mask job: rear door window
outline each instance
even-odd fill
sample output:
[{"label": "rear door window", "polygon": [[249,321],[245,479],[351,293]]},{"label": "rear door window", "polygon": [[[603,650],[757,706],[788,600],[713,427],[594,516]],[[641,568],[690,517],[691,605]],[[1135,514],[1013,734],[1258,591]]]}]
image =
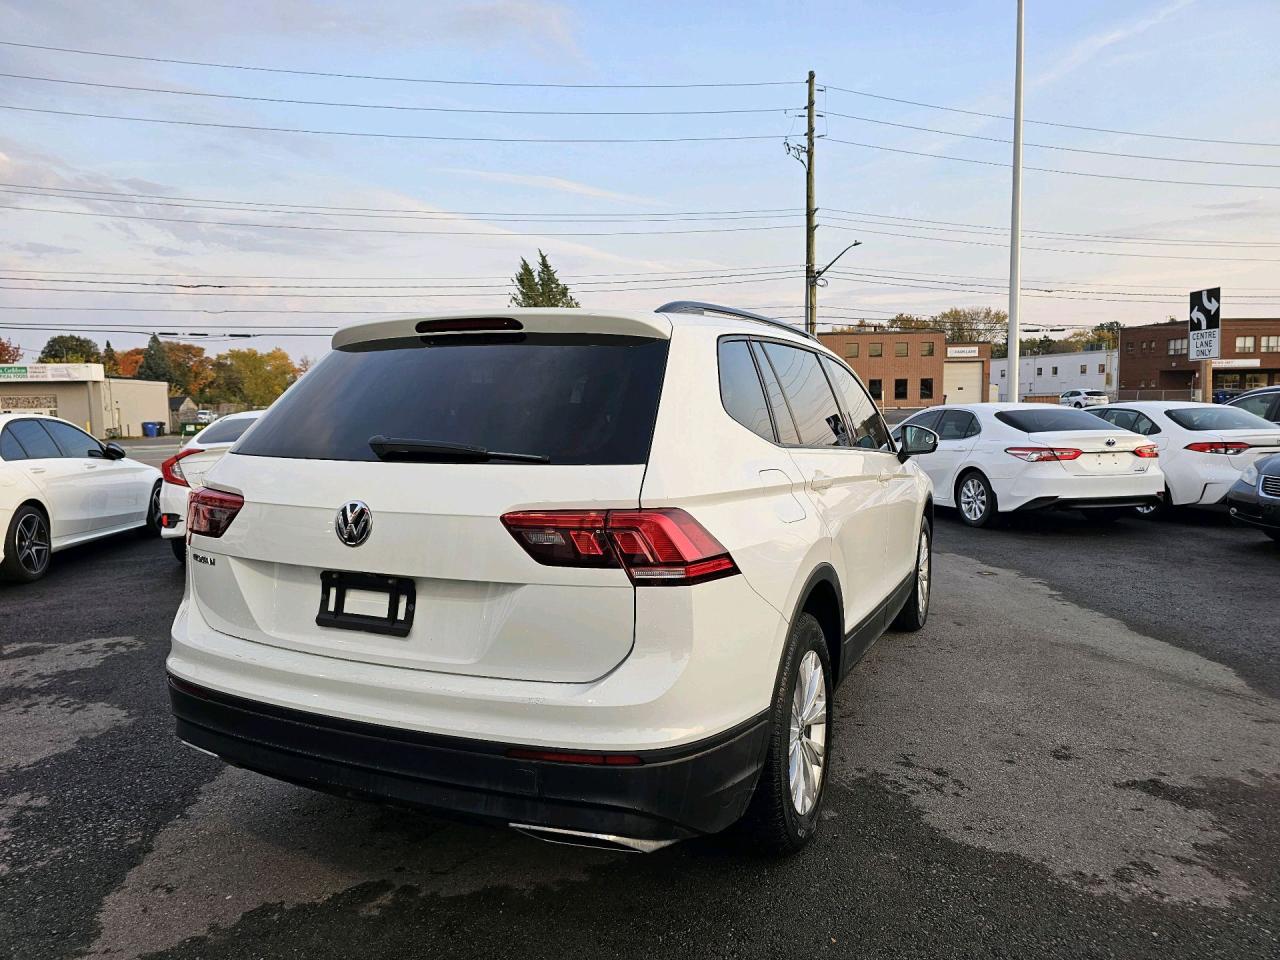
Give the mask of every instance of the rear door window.
[{"label": "rear door window", "polygon": [[20,420],[10,424],[9,429],[24,449],[28,459],[60,458],[62,454],[50,435],[38,420]]},{"label": "rear door window", "polygon": [[958,410],[948,410],[942,416],[937,431],[941,440],[959,441],[977,435],[979,431],[978,423],[972,414],[966,411]]},{"label": "rear door window", "polygon": [[788,445],[798,445],[800,440],[791,411],[772,367],[765,355],[759,342],[752,342],[751,348],[764,383],[769,405],[773,414],[779,442]]},{"label": "rear door window", "polygon": [[349,461],[377,461],[369,442],[375,436],[481,447],[490,451],[545,456],[553,464],[638,464],[647,462],[666,365],[668,340],[603,335],[517,334],[383,341],[333,351],[295,385],[243,437],[233,452],[238,455]]},{"label": "rear door window", "polygon": [[848,445],[868,449],[888,448],[888,431],[878,410],[866,391],[851,373],[841,365],[826,357],[822,357],[822,364],[843,404],[848,420],[849,434]]},{"label": "rear door window", "polygon": [[1121,429],[1128,430],[1134,430],[1137,418],[1137,412],[1129,410],[1106,410],[1098,415],[1110,423]]},{"label": "rear door window", "polygon": [[1266,419],[1275,419],[1275,407],[1280,404],[1280,394],[1260,394],[1238,400],[1230,405],[1236,408]]},{"label": "rear door window", "polygon": [[759,436],[772,442],[776,440],[761,381],[748,344],[745,340],[726,340],[719,344],[719,371],[721,398],[726,411],[735,420]]},{"label": "rear door window", "polygon": [[805,446],[822,447],[844,445],[847,433],[834,394],[814,352],[772,342],[765,342],[763,350],[773,366],[794,417],[801,444]]}]

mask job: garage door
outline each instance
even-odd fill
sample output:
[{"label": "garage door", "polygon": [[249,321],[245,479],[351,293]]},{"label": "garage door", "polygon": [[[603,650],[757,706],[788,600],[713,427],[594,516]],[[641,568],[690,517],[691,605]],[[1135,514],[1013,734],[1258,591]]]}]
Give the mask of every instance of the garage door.
[{"label": "garage door", "polygon": [[982,379],[983,363],[979,361],[946,361],[944,369],[944,392],[949,403],[976,403],[985,401]]}]

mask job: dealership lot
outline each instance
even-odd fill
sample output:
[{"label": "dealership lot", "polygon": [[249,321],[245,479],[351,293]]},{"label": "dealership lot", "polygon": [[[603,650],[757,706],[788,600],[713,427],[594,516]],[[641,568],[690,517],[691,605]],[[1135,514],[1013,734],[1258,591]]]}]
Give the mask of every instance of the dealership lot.
[{"label": "dealership lot", "polygon": [[0,587],[5,612],[0,707],[6,732],[0,766],[0,937],[18,958],[164,956],[643,956],[665,947],[710,956],[832,955],[933,956],[1275,956],[1280,919],[1280,704],[1272,599],[1280,555],[1271,542],[1209,514],[1154,524],[1130,519],[1101,530],[1068,516],[1016,519],[1005,530],[973,531],[940,517],[934,615],[920,635],[887,634],[841,690],[825,842],[780,863],[743,854],[725,841],[693,841],[647,857],[549,846],[503,831],[328,797],[238,771],[181,747],[173,738],[162,676],[168,625],[181,593],[182,575],[161,543],[124,538],[70,551],[41,584]]}]

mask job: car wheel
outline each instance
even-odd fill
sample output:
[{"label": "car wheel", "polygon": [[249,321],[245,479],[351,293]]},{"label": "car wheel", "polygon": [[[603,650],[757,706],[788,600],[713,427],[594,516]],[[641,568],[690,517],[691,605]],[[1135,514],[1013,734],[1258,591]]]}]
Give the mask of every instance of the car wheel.
[{"label": "car wheel", "polygon": [[1074,403],[1074,407],[1078,409],[1082,409],[1084,404],[1078,401]]},{"label": "car wheel", "polygon": [[22,582],[32,582],[44,576],[48,569],[51,555],[51,540],[48,520],[43,511],[27,503],[15,511],[5,535],[4,546],[4,558],[0,565],[0,571],[6,578]]},{"label": "car wheel", "polygon": [[185,566],[186,562],[186,544],[184,536],[177,538],[171,538],[169,541],[173,554],[178,563]]},{"label": "car wheel", "polygon": [[790,629],[769,717],[770,730],[767,757],[741,826],[754,843],[776,854],[791,854],[808,844],[817,829],[827,774],[833,715],[833,682],[825,635],[815,616],[802,612]]},{"label": "car wheel", "polygon": [[161,510],[160,505],[161,481],[157,481],[152,489],[149,499],[147,516],[145,525],[140,531],[145,537],[159,537],[161,533]]},{"label": "car wheel", "polygon": [[957,487],[956,501],[962,521],[968,525],[975,527],[983,527],[990,523],[997,513],[996,495],[984,475],[976,471],[972,471],[962,477]]},{"label": "car wheel", "polygon": [[1157,519],[1168,515],[1172,509],[1171,493],[1166,486],[1161,502],[1154,504],[1146,504],[1132,508],[1136,514],[1147,519]]},{"label": "car wheel", "polygon": [[892,629],[903,631],[917,631],[923,627],[927,619],[931,592],[931,530],[927,520],[922,523],[918,542],[915,581],[911,594],[906,603],[893,622]]}]

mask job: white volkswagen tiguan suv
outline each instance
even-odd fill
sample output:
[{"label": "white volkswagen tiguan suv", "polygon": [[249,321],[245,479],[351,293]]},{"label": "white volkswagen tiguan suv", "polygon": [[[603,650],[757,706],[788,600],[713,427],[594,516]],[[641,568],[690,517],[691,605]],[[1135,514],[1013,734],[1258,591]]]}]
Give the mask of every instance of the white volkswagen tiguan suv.
[{"label": "white volkswagen tiguan suv", "polygon": [[295,386],[211,470],[189,504],[187,590],[173,627],[168,669],[179,738],[228,762],[298,784],[497,821],[550,840],[645,851],[744,821],[760,841],[778,852],[799,849],[814,833],[827,775],[835,687],[885,628],[919,629],[928,613],[932,508],[931,484],[909,455],[931,452],[937,435],[913,427],[898,450],[864,387],[837,356],[784,323],[709,305],[681,302],[651,314],[535,309],[363,323],[336,333],[332,352]]}]

